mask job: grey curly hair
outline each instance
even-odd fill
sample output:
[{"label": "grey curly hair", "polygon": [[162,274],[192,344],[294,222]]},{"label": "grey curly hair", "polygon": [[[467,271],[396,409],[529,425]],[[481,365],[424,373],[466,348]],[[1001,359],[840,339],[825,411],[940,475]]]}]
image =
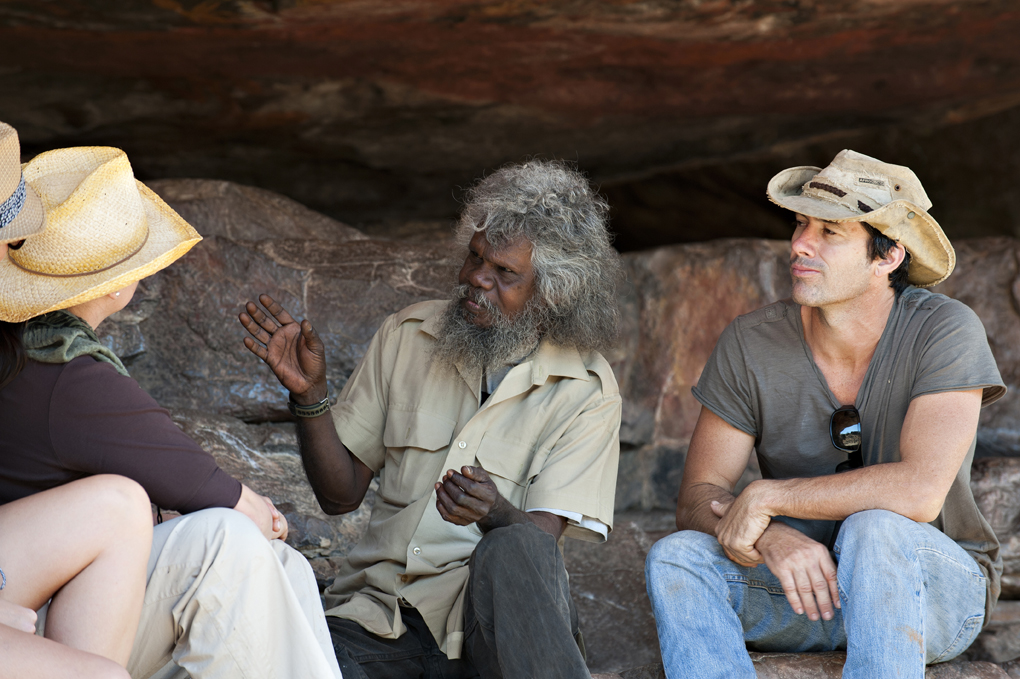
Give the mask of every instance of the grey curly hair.
[{"label": "grey curly hair", "polygon": [[538,300],[545,311],[543,321],[544,335],[553,343],[577,347],[581,351],[606,349],[616,340],[619,315],[615,288],[622,274],[619,255],[612,246],[607,227],[609,205],[595,191],[583,175],[562,161],[531,161],[507,166],[479,181],[469,192],[457,229],[457,240],[465,246],[477,232],[483,231],[490,245],[500,249],[522,237],[532,244],[532,263]]}]

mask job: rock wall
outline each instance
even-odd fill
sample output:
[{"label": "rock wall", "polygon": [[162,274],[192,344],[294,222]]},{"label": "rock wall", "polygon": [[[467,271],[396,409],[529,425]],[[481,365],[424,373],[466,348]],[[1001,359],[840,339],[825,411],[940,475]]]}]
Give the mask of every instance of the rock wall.
[{"label": "rock wall", "polygon": [[[152,186],[206,237],[192,252],[167,269],[145,280],[130,305],[99,328],[103,339],[122,355],[131,374],[162,404],[171,409],[178,424],[216,456],[222,466],[283,506],[292,527],[290,542],[308,556],[323,584],[365,529],[374,493],[357,512],[341,517],[327,517],[317,508],[301,466],[284,392],[266,367],[243,347],[244,331],[235,319],[244,302],[265,291],[277,297],[295,316],[311,318],[327,345],[330,393],[338,393],[382,319],[415,301],[445,296],[463,259],[448,237],[425,242],[373,239],[277,195],[224,182],[169,179]],[[616,529],[605,547],[567,541],[564,552],[591,651],[590,666],[600,671],[647,667],[654,677],[659,657],[654,625],[644,592],[643,561],[649,545],[670,530],[685,453],[700,408],[690,393],[721,331],[734,317],[789,294],[788,242],[730,239],[625,254],[626,281],[620,292],[623,322],[620,344],[608,354],[625,397]],[[982,413],[973,482],[976,498],[1002,541],[1005,564],[1004,598],[1020,598],[1020,419],[1017,387],[1020,376],[1020,278],[1018,272],[1019,240],[996,238],[958,242],[958,270],[939,290],[967,302],[981,317],[1009,394]],[[1020,611],[1010,603],[972,649],[968,667],[939,668],[936,677],[996,676],[982,662],[1003,662],[1020,655]],[[762,677],[835,676],[823,668],[840,661],[818,656],[808,662],[767,656],[758,660]],[[791,663],[807,670],[799,675],[782,669]],[[758,473],[750,466],[745,481]]]}]

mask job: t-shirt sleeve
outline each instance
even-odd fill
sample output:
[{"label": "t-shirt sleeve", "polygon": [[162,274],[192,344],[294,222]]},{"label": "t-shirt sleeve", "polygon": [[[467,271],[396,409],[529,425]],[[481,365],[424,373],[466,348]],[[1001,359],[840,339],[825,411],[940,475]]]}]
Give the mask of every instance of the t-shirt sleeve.
[{"label": "t-shirt sleeve", "polygon": [[[611,528],[612,524],[619,456],[619,431],[622,413],[622,403],[620,395],[613,393],[596,400],[576,417],[557,440],[529,488],[524,509],[528,511],[539,509],[572,512],[594,519]],[[566,537],[595,542],[605,541],[605,535],[586,527],[583,522],[567,523],[564,533]]]},{"label": "t-shirt sleeve", "polygon": [[332,411],[334,425],[341,441],[347,449],[374,472],[378,472],[384,464],[386,451],[383,442],[383,436],[389,404],[389,385],[396,356],[395,319],[391,316],[382,325],[373,338],[364,356],[345,385]]},{"label": "t-shirt sleeve", "polygon": [[910,394],[911,399],[927,394],[978,388],[983,388],[982,406],[989,405],[1003,396],[1006,391],[987,340],[986,332],[978,316],[965,304],[952,300],[938,308],[927,321],[929,328],[919,360],[915,379]]},{"label": "t-shirt sleeve", "polygon": [[146,490],[152,502],[163,508],[186,513],[210,507],[233,507],[240,498],[241,484],[221,469],[213,458],[173,423],[168,412],[160,407],[133,379],[119,374],[111,365],[95,361],[90,357],[81,357],[67,364],[56,383],[51,398],[49,426],[53,448],[60,462],[70,469],[88,474],[118,474],[135,480]]},{"label": "t-shirt sleeve", "polygon": [[745,356],[738,333],[738,318],[724,330],[702,372],[697,385],[692,390],[693,396],[705,407],[734,427],[752,436],[758,435],[747,366],[745,360]]}]

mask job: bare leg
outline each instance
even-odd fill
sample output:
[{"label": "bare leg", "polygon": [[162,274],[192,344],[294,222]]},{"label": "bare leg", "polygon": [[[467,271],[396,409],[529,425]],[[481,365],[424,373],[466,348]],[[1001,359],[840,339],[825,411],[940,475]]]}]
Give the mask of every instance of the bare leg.
[{"label": "bare leg", "polygon": [[73,648],[88,651],[126,666],[137,628],[145,586],[146,565],[151,544],[152,527],[148,496],[138,484],[123,477],[101,475],[84,479],[0,506],[0,544],[4,545],[2,567],[7,576],[7,587],[0,592],[2,600],[36,610],[52,597],[45,636]]},{"label": "bare leg", "polygon": [[127,671],[116,663],[100,656],[73,649],[58,643],[4,625],[0,625],[0,666],[0,679],[51,679],[55,677],[79,677],[90,679],[130,679]]}]

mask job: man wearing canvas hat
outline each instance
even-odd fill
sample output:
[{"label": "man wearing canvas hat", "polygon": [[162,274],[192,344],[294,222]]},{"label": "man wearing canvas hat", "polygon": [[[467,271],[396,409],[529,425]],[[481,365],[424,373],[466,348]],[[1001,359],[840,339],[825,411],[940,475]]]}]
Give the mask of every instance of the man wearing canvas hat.
[{"label": "man wearing canvas hat", "polygon": [[[0,466],[0,503],[10,502],[94,474],[117,474],[137,481],[157,506],[184,514],[155,528],[138,631],[127,668],[138,679],[184,668],[193,679],[306,677],[340,679],[340,671],[334,656],[313,573],[305,557],[276,538],[286,537],[287,523],[270,502],[220,469],[213,457],[188,438],[128,374],[121,360],[96,338],[95,328],[108,316],[124,308],[140,280],[171,264],[201,240],[199,234],[146,186],[136,180],[124,151],[106,146],[49,150],[25,165],[19,191],[34,198],[46,216],[46,227],[0,261]],[[18,218],[3,225],[20,227],[17,236],[28,236],[34,223]],[[91,517],[69,516],[67,522],[86,521]]]},{"label": "man wearing canvas hat", "polygon": [[[693,393],[703,407],[689,447],[677,506],[677,532],[658,542],[648,555],[646,573],[667,676],[730,679],[756,676],[748,651],[799,652],[847,649],[843,678],[924,677],[924,665],[957,657],[973,641],[997,598],[1002,565],[995,535],[976,507],[969,485],[979,411],[1005,392],[980,321],[968,306],[924,289],[947,278],[956,263],[952,246],[928,211],[931,205],[913,171],[845,150],[827,168],[796,167],[777,174],[768,185],[768,197],[796,215],[791,254],[792,298],[739,317],[724,331]],[[754,451],[764,477],[736,493],[736,485]]]}]

